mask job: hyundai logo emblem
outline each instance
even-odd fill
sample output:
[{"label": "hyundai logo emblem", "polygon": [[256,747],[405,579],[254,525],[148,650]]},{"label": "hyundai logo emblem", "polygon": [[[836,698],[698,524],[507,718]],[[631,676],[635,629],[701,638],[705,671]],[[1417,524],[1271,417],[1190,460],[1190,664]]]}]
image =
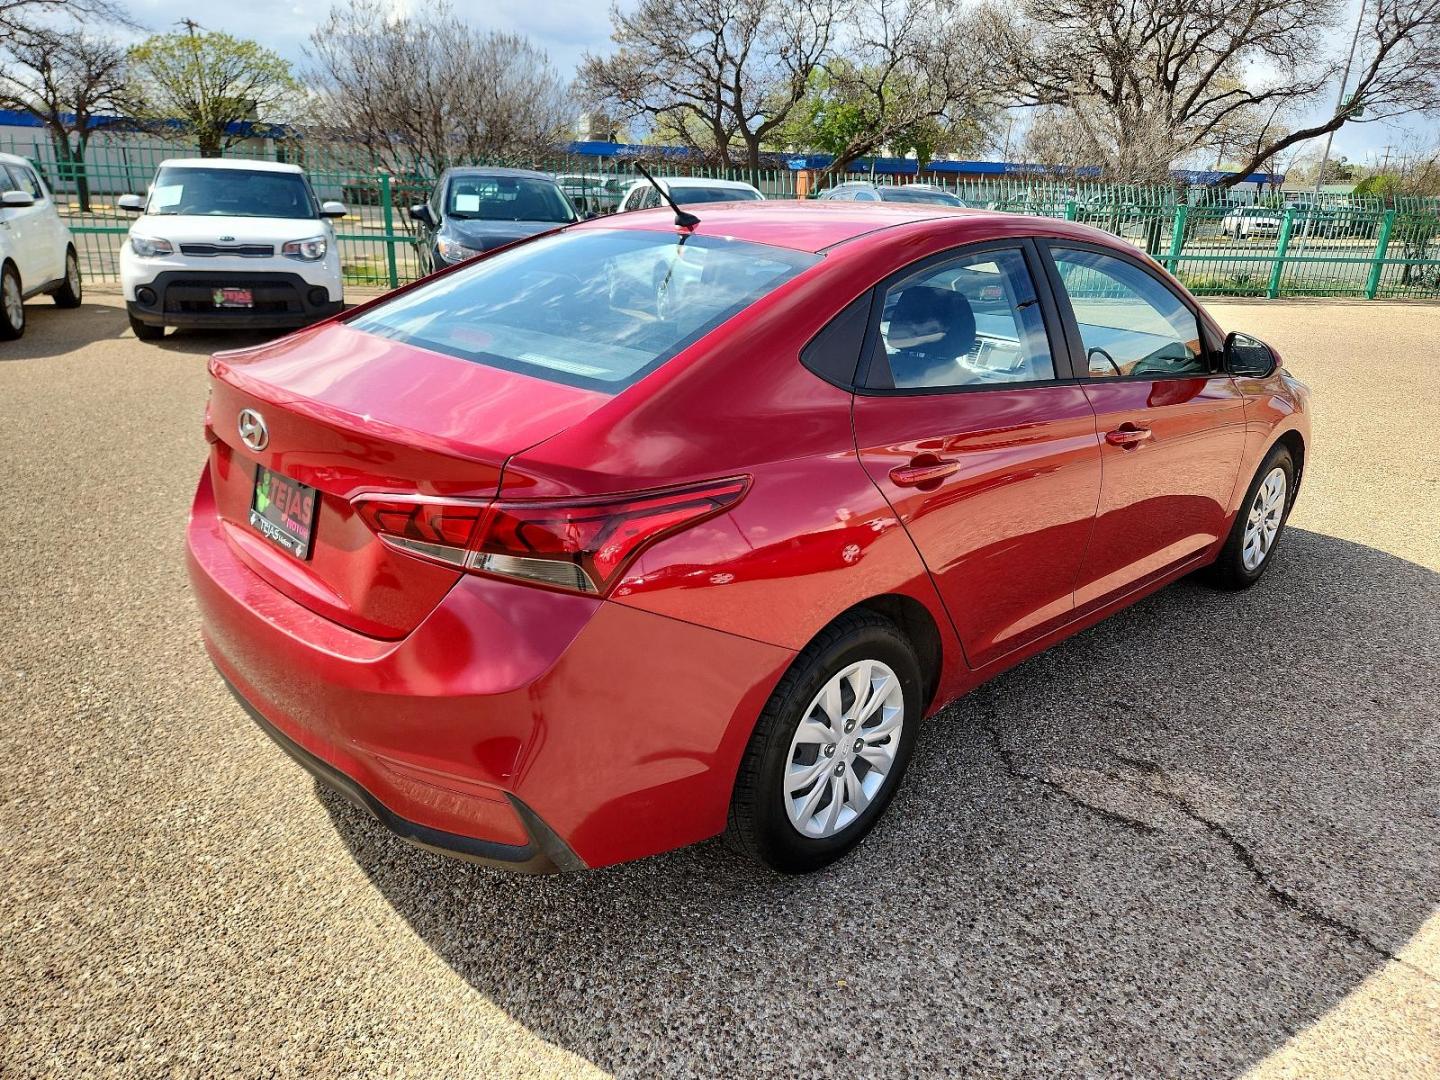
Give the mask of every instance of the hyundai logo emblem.
[{"label": "hyundai logo emblem", "polygon": [[237,427],[241,438],[245,445],[255,451],[263,451],[268,444],[269,435],[267,426],[261,414],[251,408],[245,408],[239,414]]},{"label": "hyundai logo emblem", "polygon": [[227,235],[225,236],[220,236],[219,239],[220,242],[232,242],[235,240],[235,236]]}]

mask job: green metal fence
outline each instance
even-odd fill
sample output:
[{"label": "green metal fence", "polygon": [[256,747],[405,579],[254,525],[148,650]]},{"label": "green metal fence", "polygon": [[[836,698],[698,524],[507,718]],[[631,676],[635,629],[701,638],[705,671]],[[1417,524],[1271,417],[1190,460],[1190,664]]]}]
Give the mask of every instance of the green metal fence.
[{"label": "green metal fence", "polygon": [[[1316,201],[1308,192],[1268,193],[1261,197],[1213,191],[1014,178],[948,180],[930,172],[924,181],[948,189],[970,206],[1074,220],[1103,229],[1145,250],[1200,295],[1272,297],[1440,298],[1440,199],[1403,199],[1387,204],[1373,198],[1329,196]],[[406,207],[427,197],[435,178],[415,173],[395,175],[376,167],[361,147],[258,141],[232,149],[227,156],[290,161],[304,166],[320,198],[346,201],[351,214],[337,224],[342,264],[347,284],[391,287],[412,279],[419,273]],[[83,169],[58,159],[43,131],[31,139],[0,140],[0,149],[34,161],[56,193],[76,241],[88,281],[117,280],[117,254],[132,220],[115,206],[119,194],[144,191],[161,159],[194,153],[189,147],[147,136],[106,136],[93,139]],[[636,175],[625,160],[574,156],[491,163],[534,167],[553,174],[581,208],[587,212],[612,213]],[[662,159],[650,168],[659,175],[705,175],[750,181],[769,198],[797,198],[797,173],[785,169],[745,170],[704,169]],[[866,178],[881,184],[905,181],[884,175]]]}]

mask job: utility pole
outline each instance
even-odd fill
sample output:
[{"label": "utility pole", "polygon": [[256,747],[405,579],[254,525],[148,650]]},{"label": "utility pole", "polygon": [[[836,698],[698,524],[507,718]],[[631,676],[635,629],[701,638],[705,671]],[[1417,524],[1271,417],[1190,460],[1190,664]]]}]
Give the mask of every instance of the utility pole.
[{"label": "utility pole", "polygon": [[[1321,189],[1330,158],[1334,134],[1333,129],[1327,135],[1321,162],[1312,193],[1311,207],[1306,216],[1306,229],[1302,236],[1299,251],[1303,252],[1306,239],[1310,236],[1313,226],[1315,209],[1319,204]],[[1337,114],[1346,108],[1345,92],[1366,10],[1368,0],[1360,0],[1360,7],[1345,64],[1337,97],[1336,110]]]},{"label": "utility pole", "polygon": [[[189,38],[192,70],[199,106],[199,113],[202,125],[211,123],[206,97],[203,65],[196,31],[204,29],[194,20],[188,17],[177,21],[177,25],[185,27]],[[202,132],[202,156],[205,137]]]}]

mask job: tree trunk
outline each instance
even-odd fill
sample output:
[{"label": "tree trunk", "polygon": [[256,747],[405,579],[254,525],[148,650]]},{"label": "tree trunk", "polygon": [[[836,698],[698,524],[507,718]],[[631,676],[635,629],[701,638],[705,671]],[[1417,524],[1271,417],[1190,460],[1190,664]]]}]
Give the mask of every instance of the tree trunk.
[{"label": "tree trunk", "polygon": [[86,153],[88,141],[88,136],[81,134],[78,139],[72,157],[79,207],[81,213],[89,213],[91,209],[91,194],[86,165]]},{"label": "tree trunk", "polygon": [[202,158],[217,158],[222,156],[221,133],[212,125],[201,126],[198,132],[198,143],[199,153]]}]

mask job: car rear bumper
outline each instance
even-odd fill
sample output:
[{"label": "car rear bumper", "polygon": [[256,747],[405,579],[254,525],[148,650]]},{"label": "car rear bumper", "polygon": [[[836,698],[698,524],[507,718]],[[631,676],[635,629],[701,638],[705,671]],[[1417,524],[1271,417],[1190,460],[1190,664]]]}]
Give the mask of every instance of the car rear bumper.
[{"label": "car rear bumper", "polygon": [[254,716],[300,761],[412,843],[501,866],[533,871],[599,866],[650,855],[718,834],[724,827],[735,774],[758,712],[793,657],[789,650],[609,602],[467,574],[411,633],[399,641],[373,639],[321,617],[278,591],[239,560],[217,519],[208,469],[199,485],[187,537],[189,569],[207,647],[218,669]]},{"label": "car rear bumper", "polygon": [[[128,314],[141,322],[156,326],[233,328],[244,327],[295,327],[307,325],[339,312],[344,307],[341,300],[332,300],[327,286],[310,283],[301,274],[273,272],[211,271],[175,270],[158,273],[153,279],[135,285],[133,298],[125,301]],[[254,308],[227,308],[213,306],[213,290],[228,287],[250,288],[254,298]]]},{"label": "car rear bumper", "polygon": [[352,778],[290,738],[268,720],[227,679],[227,684],[237,702],[267,735],[294,760],[319,780],[353,804],[364,810],[392,832],[416,846],[472,861],[523,873],[544,874],[583,869],[585,865],[543,822],[511,795],[510,800],[530,836],[525,844],[509,844],[451,833],[408,820],[394,813],[379,799]]}]

